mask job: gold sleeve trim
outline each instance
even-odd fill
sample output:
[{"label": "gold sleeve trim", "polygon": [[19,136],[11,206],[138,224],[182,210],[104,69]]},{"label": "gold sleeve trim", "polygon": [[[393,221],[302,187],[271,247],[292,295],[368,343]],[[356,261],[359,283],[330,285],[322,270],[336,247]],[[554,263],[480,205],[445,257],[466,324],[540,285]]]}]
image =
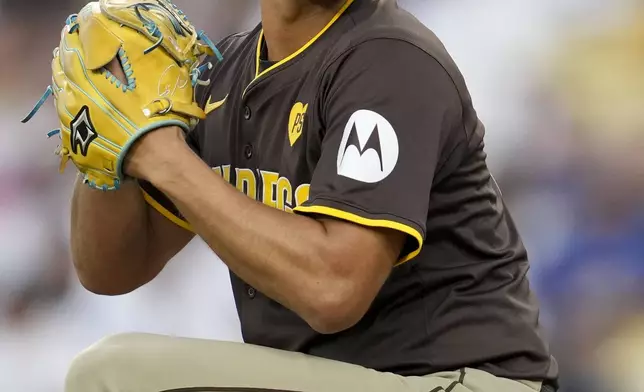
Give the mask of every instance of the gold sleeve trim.
[{"label": "gold sleeve trim", "polygon": [[423,237],[419,231],[412,227],[398,222],[382,219],[373,219],[365,218],[361,216],[341,210],[325,206],[299,206],[293,210],[297,212],[319,214],[337,218],[355,223],[363,226],[393,229],[404,233],[414,238],[417,242],[417,248],[400,259],[396,265],[397,266],[409,261],[416,257],[420,252],[424,242]]},{"label": "gold sleeve trim", "polygon": [[144,199],[147,203],[166,218],[180,227],[194,233],[194,231],[190,224],[186,221],[181,219],[167,209],[159,203],[146,192],[142,189]]}]

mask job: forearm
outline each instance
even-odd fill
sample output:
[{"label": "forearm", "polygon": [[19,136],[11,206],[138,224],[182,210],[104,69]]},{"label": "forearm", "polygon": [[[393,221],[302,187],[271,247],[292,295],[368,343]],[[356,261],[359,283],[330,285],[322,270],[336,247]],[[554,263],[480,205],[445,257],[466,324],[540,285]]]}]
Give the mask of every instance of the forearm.
[{"label": "forearm", "polygon": [[148,275],[147,252],[147,206],[136,183],[125,183],[119,191],[103,192],[89,188],[77,180],[72,201],[71,228],[71,246],[74,263],[79,277],[84,286],[93,291],[105,294],[120,294],[124,291],[129,291],[141,285],[141,277]]},{"label": "forearm", "polygon": [[196,233],[216,252],[232,271],[244,281],[297,314],[320,333],[335,333],[355,325],[367,311],[387,278],[402,249],[406,237],[402,232],[386,229],[372,228],[339,220],[307,217],[278,210],[255,201],[238,191],[212,170],[186,145],[182,131],[174,126],[145,135],[131,154],[127,170],[131,176],[149,181],[170,198],[191,224]]},{"label": "forearm", "polygon": [[170,197],[194,227],[196,231],[222,259],[234,273],[263,293],[291,309],[313,324],[321,306],[334,306],[345,289],[341,271],[336,270],[328,261],[330,249],[324,224],[314,219],[280,211],[251,200],[227,183],[193,154],[182,154],[181,159],[174,160],[172,164],[157,171],[159,176],[150,180]]}]

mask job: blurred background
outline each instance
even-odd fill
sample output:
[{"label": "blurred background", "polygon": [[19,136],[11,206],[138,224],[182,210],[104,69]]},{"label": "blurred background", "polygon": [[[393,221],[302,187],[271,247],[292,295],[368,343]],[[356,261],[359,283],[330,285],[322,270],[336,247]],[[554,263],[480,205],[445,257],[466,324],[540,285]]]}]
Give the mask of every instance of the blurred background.
[{"label": "blurred background", "polygon": [[[401,6],[410,10],[442,39],[468,81],[479,115],[487,126],[489,162],[524,238],[532,260],[531,280],[543,303],[542,319],[562,368],[564,392],[644,392],[644,137],[644,0],[400,0]],[[57,175],[56,143],[43,135],[57,124],[51,103],[28,126],[19,123],[49,84],[51,51],[57,44],[62,21],[82,6],[84,0],[0,0],[0,107],[0,391],[61,392],[67,365],[77,352],[109,333],[136,331],[228,340],[241,340],[226,269],[201,241],[195,240],[153,283],[130,295],[113,299],[91,295],[80,287],[72,271],[67,245],[70,189],[75,175],[71,164],[64,176]],[[214,39],[255,26],[258,20],[257,0],[176,0],[196,25],[205,29]]]}]

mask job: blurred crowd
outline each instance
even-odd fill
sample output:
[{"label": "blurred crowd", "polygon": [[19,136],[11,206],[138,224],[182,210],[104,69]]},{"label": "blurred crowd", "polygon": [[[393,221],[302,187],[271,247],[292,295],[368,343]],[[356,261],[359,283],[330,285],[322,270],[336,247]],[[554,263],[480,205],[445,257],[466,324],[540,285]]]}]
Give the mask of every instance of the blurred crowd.
[{"label": "blurred crowd", "polygon": [[[644,153],[644,25],[644,1],[635,0],[400,0],[400,5],[412,11],[442,39],[465,75],[479,114],[486,125],[489,163],[521,232],[532,261],[531,279],[543,304],[542,319],[562,369],[563,392],[644,392]],[[53,154],[57,141],[46,139],[45,133],[57,124],[51,103],[28,125],[19,124],[49,83],[49,63],[63,20],[83,5],[84,0],[0,0],[0,125],[0,391],[60,392],[66,367],[76,353],[108,333],[139,331],[228,340],[241,340],[226,269],[200,240],[194,240],[153,283],[130,295],[116,298],[97,297],[81,289],[72,271],[68,249],[70,193],[75,172],[72,166],[58,176],[59,161]],[[258,19],[257,0],[176,0],[196,25],[205,29],[214,39],[254,26]]]}]

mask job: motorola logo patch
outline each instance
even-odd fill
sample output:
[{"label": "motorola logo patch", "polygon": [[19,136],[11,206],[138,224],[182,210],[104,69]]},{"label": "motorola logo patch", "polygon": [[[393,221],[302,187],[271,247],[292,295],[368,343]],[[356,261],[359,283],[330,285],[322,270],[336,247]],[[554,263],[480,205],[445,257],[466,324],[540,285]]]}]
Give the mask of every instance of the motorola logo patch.
[{"label": "motorola logo patch", "polygon": [[89,110],[87,106],[83,106],[81,110],[71,122],[70,127],[71,131],[70,136],[70,143],[71,151],[75,154],[79,154],[78,150],[80,149],[80,155],[87,156],[90,144],[98,137],[98,135],[90,119]]},{"label": "motorola logo patch", "polygon": [[337,171],[339,175],[366,183],[376,183],[383,180],[392,173],[398,161],[399,155],[399,145],[397,136],[389,121],[376,112],[368,110],[359,110],[351,116],[345,128],[338,153],[337,164]]}]

